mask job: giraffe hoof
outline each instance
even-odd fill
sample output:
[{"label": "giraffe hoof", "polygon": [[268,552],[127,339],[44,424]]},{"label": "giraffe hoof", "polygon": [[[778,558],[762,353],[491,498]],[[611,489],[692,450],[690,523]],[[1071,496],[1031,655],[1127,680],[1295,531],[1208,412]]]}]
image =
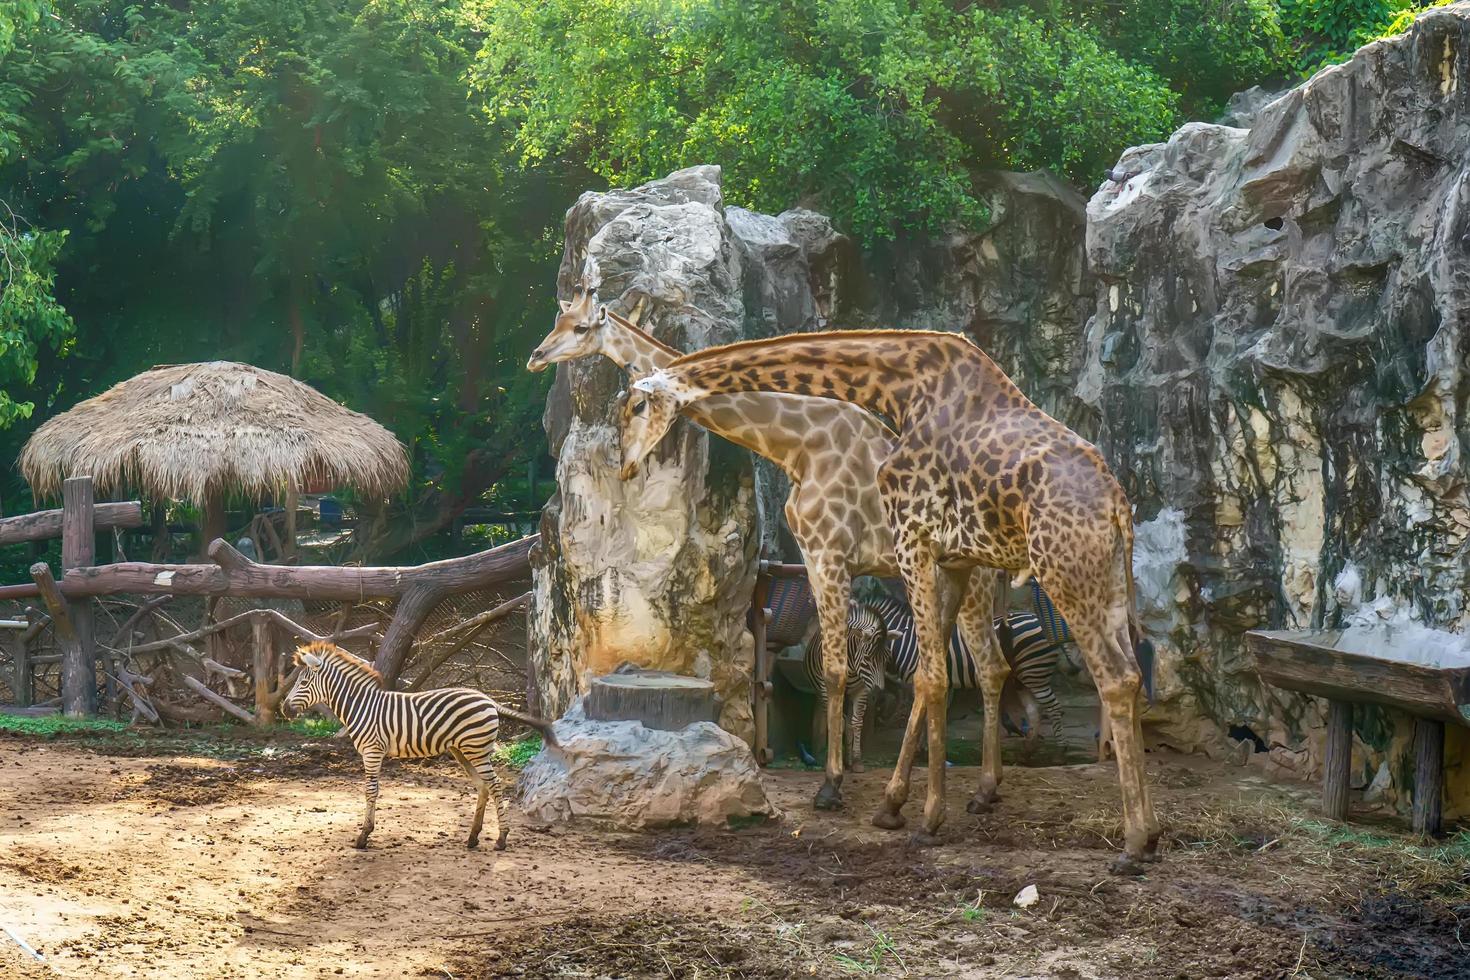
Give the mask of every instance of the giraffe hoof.
[{"label": "giraffe hoof", "polygon": [[467,849],[473,850],[478,848],[479,842],[478,838],[472,838],[468,840],[466,845]]},{"label": "giraffe hoof", "polygon": [[353,846],[355,849],[362,850],[366,850],[368,845],[366,837],[359,837],[354,841]]},{"label": "giraffe hoof", "polygon": [[884,808],[875,813],[870,822],[876,827],[888,830],[901,830],[906,824],[906,820],[900,812]]},{"label": "giraffe hoof", "polygon": [[1147,858],[1136,858],[1123,853],[1114,861],[1109,870],[1112,875],[1131,877],[1139,877],[1145,874],[1144,862]]},{"label": "giraffe hoof", "polygon": [[825,782],[814,797],[813,805],[815,809],[820,810],[831,811],[840,809],[843,803],[840,790],[829,782]]},{"label": "giraffe hoof", "polygon": [[921,848],[934,847],[940,845],[940,840],[938,836],[924,831],[915,831],[910,836],[909,842],[912,847]]}]

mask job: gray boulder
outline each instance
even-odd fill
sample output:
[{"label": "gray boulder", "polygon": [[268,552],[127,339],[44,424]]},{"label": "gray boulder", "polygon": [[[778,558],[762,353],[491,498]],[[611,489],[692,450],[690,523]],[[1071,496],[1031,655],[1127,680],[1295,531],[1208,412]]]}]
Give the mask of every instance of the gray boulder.
[{"label": "gray boulder", "polygon": [[529,763],[519,781],[522,808],[532,820],[544,824],[581,823],[616,829],[640,829],[684,825],[726,825],[731,822],[777,815],[763,787],[753,755],[745,743],[711,722],[696,722],[676,731],[650,729],[635,721],[588,721],[580,697],[553,728],[560,746],[546,748]]}]

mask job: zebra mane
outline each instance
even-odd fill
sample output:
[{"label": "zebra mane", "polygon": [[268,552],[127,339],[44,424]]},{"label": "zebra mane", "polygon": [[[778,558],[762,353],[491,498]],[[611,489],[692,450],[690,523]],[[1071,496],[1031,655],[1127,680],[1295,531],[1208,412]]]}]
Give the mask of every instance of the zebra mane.
[{"label": "zebra mane", "polygon": [[385,681],[383,675],[369,663],[346,650],[333,644],[322,641],[315,641],[297,649],[296,663],[300,663],[300,654],[309,653],[334,662],[348,674],[368,677],[380,688],[385,688]]}]

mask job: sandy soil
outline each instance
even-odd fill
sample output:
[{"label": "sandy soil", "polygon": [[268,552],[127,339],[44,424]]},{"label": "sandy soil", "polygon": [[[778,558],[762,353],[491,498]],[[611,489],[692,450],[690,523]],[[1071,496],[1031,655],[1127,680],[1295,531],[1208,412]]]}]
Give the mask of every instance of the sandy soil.
[{"label": "sandy soil", "polygon": [[[37,966],[0,932],[0,977],[580,977],[709,976],[1204,977],[1470,977],[1470,873],[1432,852],[1315,823],[1308,789],[1272,787],[1250,771],[1181,757],[1151,757],[1151,773],[1170,832],[1167,859],[1144,880],[1119,880],[1106,874],[1117,824],[1114,771],[1088,765],[1008,771],[1003,804],[990,816],[963,812],[974,771],[951,769],[950,818],[938,847],[921,849],[866,824],[886,772],[849,777],[847,810],[817,815],[807,806],[818,775],[774,770],[767,775],[784,820],[751,829],[628,835],[589,830],[533,832],[515,814],[508,852],[463,848],[471,800],[466,783],[444,764],[389,764],[372,850],[349,847],[360,811],[356,756],[339,740],[259,745],[240,760],[119,754],[121,747],[0,737],[0,920],[44,953],[50,967]],[[1027,883],[1038,886],[1041,901],[1023,912],[1011,900]]]}]

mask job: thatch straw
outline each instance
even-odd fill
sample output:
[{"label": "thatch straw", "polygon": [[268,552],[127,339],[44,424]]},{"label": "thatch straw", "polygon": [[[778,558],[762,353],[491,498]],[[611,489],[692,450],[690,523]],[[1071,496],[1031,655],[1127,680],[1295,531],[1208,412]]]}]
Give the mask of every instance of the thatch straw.
[{"label": "thatch straw", "polygon": [[235,493],[252,497],[321,483],[353,487],[365,495],[381,498],[405,488],[409,476],[406,450],[388,430],[364,415],[349,410],[306,385],[283,375],[240,363],[219,361],[153,368],[45,422],[27,442],[20,457],[20,469],[38,497],[58,497],[64,478],[91,474],[100,493],[131,488],[156,499],[186,500],[204,507],[211,496]]}]

